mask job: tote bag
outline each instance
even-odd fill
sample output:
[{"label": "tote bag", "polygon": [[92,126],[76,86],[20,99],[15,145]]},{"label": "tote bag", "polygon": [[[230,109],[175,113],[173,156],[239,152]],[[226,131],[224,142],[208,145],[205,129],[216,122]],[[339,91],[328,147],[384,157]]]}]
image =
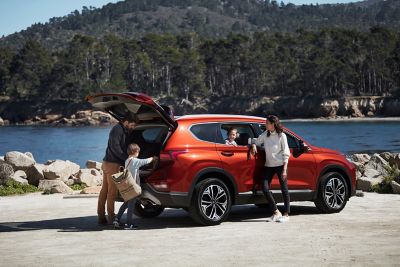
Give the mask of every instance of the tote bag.
[{"label": "tote bag", "polygon": [[132,161],[130,161],[125,169],[121,172],[112,175],[112,179],[120,193],[125,202],[132,199],[138,196],[142,193],[141,187],[137,180],[132,175],[128,168],[131,162]]}]

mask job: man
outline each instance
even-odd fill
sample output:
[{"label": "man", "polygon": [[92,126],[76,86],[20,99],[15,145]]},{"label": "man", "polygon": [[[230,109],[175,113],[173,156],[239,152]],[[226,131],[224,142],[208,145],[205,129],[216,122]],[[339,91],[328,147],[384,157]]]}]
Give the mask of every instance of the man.
[{"label": "man", "polygon": [[[111,224],[115,215],[114,208],[115,200],[117,193],[117,189],[112,179],[112,175],[119,172],[120,166],[124,166],[125,160],[128,158],[127,151],[129,133],[134,129],[137,123],[136,117],[132,114],[129,114],[111,129],[109,136],[108,144],[102,166],[103,174],[103,181],[101,190],[99,195],[97,212],[98,214],[98,224],[103,225],[109,223]],[[105,205],[107,201],[107,208],[108,222],[105,215]]]}]

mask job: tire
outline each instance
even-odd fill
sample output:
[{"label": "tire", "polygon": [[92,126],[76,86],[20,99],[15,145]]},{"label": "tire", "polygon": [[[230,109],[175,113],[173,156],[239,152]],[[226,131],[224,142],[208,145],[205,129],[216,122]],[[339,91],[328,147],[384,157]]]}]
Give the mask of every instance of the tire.
[{"label": "tire", "polygon": [[329,172],[321,177],[319,185],[317,198],[314,202],[316,207],[321,211],[325,213],[333,213],[340,212],[346,205],[348,198],[349,191],[346,182],[344,178],[340,173],[336,172]]},{"label": "tire", "polygon": [[218,179],[214,178],[208,178],[198,183],[195,187],[194,193],[191,204],[189,208],[189,212],[194,221],[200,224],[205,225],[217,225],[224,221],[229,214],[231,207],[232,201],[230,192],[228,188],[224,182]]},{"label": "tire", "polygon": [[136,216],[143,218],[153,218],[159,215],[164,211],[164,207],[157,205],[149,204],[145,205],[140,202],[142,201],[137,201],[135,204],[135,206],[133,212]]}]

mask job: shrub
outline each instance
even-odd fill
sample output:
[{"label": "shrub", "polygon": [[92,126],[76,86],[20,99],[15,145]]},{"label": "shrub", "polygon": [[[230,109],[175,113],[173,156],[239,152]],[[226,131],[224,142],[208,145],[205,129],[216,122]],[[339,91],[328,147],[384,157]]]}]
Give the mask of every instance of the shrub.
[{"label": "shrub", "polygon": [[8,179],[5,185],[0,185],[0,196],[6,196],[11,195],[22,194],[42,191],[36,187],[32,185],[19,183],[12,179]]}]

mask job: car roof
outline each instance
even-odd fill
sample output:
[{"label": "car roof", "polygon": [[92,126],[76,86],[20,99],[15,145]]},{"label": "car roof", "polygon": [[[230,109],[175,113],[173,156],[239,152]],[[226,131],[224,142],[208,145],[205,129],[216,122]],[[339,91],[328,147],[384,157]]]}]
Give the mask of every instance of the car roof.
[{"label": "car roof", "polygon": [[265,121],[265,118],[254,116],[239,115],[219,114],[194,114],[196,115],[192,115],[176,116],[175,119],[177,121],[234,121],[232,120],[241,121],[261,121],[259,120]]}]

